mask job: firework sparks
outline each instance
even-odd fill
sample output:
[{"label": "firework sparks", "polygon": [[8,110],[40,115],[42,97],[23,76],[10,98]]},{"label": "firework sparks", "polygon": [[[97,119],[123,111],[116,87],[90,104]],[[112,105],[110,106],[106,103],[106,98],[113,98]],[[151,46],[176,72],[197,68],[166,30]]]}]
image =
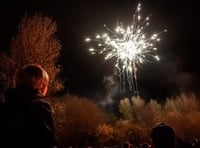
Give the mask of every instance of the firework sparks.
[{"label": "firework sparks", "polygon": [[124,27],[122,23],[118,24],[114,31],[110,29],[105,25],[104,26],[107,32],[105,33],[97,34],[95,38],[92,39],[87,37],[84,41],[89,42],[93,41],[97,43],[97,48],[90,48],[89,51],[93,54],[105,54],[105,60],[115,59],[116,63],[115,66],[118,71],[120,77],[120,81],[123,85],[123,89],[127,80],[130,90],[134,90],[138,95],[137,76],[137,66],[144,62],[149,62],[154,59],[159,61],[159,56],[154,52],[157,50],[156,46],[156,42],[160,41],[159,35],[163,32],[166,32],[167,30],[161,32],[148,35],[146,32],[146,29],[149,25],[149,17],[142,19],[140,14],[141,8],[141,4],[138,4],[135,14],[133,15],[133,19],[131,25]]}]

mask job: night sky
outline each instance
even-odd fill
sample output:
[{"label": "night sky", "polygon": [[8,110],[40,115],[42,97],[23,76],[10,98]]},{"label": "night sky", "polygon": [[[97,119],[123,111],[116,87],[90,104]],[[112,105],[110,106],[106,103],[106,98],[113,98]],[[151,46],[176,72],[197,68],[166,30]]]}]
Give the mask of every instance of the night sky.
[{"label": "night sky", "polygon": [[57,23],[58,27],[57,38],[61,41],[62,49],[61,55],[59,62],[63,68],[62,77],[66,77],[65,92],[91,98],[98,99],[107,98],[107,102],[110,98],[130,96],[131,92],[120,93],[118,87],[119,83],[117,78],[113,76],[114,64],[110,61],[103,62],[103,55],[91,55],[88,50],[90,46],[84,42],[85,37],[93,36],[97,33],[104,31],[103,25],[105,24],[111,28],[115,28],[118,19],[129,23],[139,1],[142,5],[142,12],[143,16],[151,15],[150,26],[153,31],[158,32],[167,28],[168,32],[161,35],[161,41],[158,46],[158,54],[160,57],[160,62],[155,62],[143,64],[138,69],[138,82],[140,94],[142,97],[147,99],[152,98],[161,100],[167,97],[179,95],[181,93],[195,92],[198,96],[200,93],[200,72],[199,68],[200,62],[199,58],[200,30],[200,17],[199,6],[196,1],[168,0],[145,0],[141,1],[131,0],[67,0],[39,0],[26,1],[24,0],[8,0],[0,3],[0,33],[1,39],[0,46],[0,50],[7,50],[12,36],[17,32],[17,27],[21,18],[26,14],[33,14],[36,12],[41,12],[53,18]]}]

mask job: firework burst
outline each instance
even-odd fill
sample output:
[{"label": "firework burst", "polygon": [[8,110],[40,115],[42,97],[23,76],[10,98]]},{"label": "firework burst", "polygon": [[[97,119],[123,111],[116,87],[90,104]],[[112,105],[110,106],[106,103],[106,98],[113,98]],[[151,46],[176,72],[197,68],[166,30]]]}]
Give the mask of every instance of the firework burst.
[{"label": "firework burst", "polygon": [[114,31],[109,28],[105,25],[104,26],[106,29],[106,33],[97,34],[95,38],[86,38],[85,41],[90,42],[92,41],[98,44],[95,44],[96,48],[90,48],[89,51],[93,54],[105,54],[105,60],[115,59],[115,66],[117,70],[123,87],[121,88],[125,89],[126,84],[124,84],[128,81],[129,89],[137,94],[139,93],[138,89],[137,78],[137,67],[141,64],[145,62],[149,62],[154,59],[159,61],[159,56],[155,54],[157,49],[155,43],[160,41],[159,35],[163,32],[166,32],[167,30],[161,32],[148,35],[146,29],[149,25],[149,17],[142,19],[140,12],[141,10],[141,4],[138,4],[136,11],[133,16],[132,23],[125,28],[122,23],[119,23]]}]

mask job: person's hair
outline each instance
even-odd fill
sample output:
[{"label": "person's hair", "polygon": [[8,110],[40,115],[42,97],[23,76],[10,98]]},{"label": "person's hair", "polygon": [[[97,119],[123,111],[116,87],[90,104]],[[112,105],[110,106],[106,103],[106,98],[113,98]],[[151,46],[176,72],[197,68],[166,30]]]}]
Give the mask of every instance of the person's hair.
[{"label": "person's hair", "polygon": [[40,65],[36,64],[27,64],[17,71],[16,75],[16,79],[15,80],[16,86],[25,86],[30,87],[34,89],[40,89],[41,85],[48,85],[49,77],[47,73]]},{"label": "person's hair", "polygon": [[175,146],[175,134],[174,130],[171,126],[166,124],[167,123],[158,123],[160,124],[156,124],[152,129],[151,134],[152,143],[154,147],[155,148],[174,148]]}]

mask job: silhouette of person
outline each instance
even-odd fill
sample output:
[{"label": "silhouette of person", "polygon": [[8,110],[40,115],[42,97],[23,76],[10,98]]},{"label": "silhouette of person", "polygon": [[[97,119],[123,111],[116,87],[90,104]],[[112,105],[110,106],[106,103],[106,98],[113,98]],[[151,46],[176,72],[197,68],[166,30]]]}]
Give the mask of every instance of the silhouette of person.
[{"label": "silhouette of person", "polygon": [[123,144],[123,148],[129,148],[130,144],[129,142],[124,142]]},{"label": "silhouette of person", "polygon": [[39,65],[31,64],[23,66],[17,73],[15,79],[16,87],[14,88],[9,88],[5,94],[5,102],[2,104],[0,112],[0,147],[19,148],[50,148],[57,147],[57,141],[54,133],[54,129],[53,110],[49,103],[47,101],[46,96],[48,89],[49,76],[45,70]]},{"label": "silhouette of person", "polygon": [[142,148],[150,148],[150,145],[147,143],[143,143],[142,146]]},{"label": "silhouette of person", "polygon": [[151,133],[152,144],[153,148],[175,148],[175,134],[174,130],[171,126],[166,124],[167,123],[159,123],[157,124],[152,128]]}]

